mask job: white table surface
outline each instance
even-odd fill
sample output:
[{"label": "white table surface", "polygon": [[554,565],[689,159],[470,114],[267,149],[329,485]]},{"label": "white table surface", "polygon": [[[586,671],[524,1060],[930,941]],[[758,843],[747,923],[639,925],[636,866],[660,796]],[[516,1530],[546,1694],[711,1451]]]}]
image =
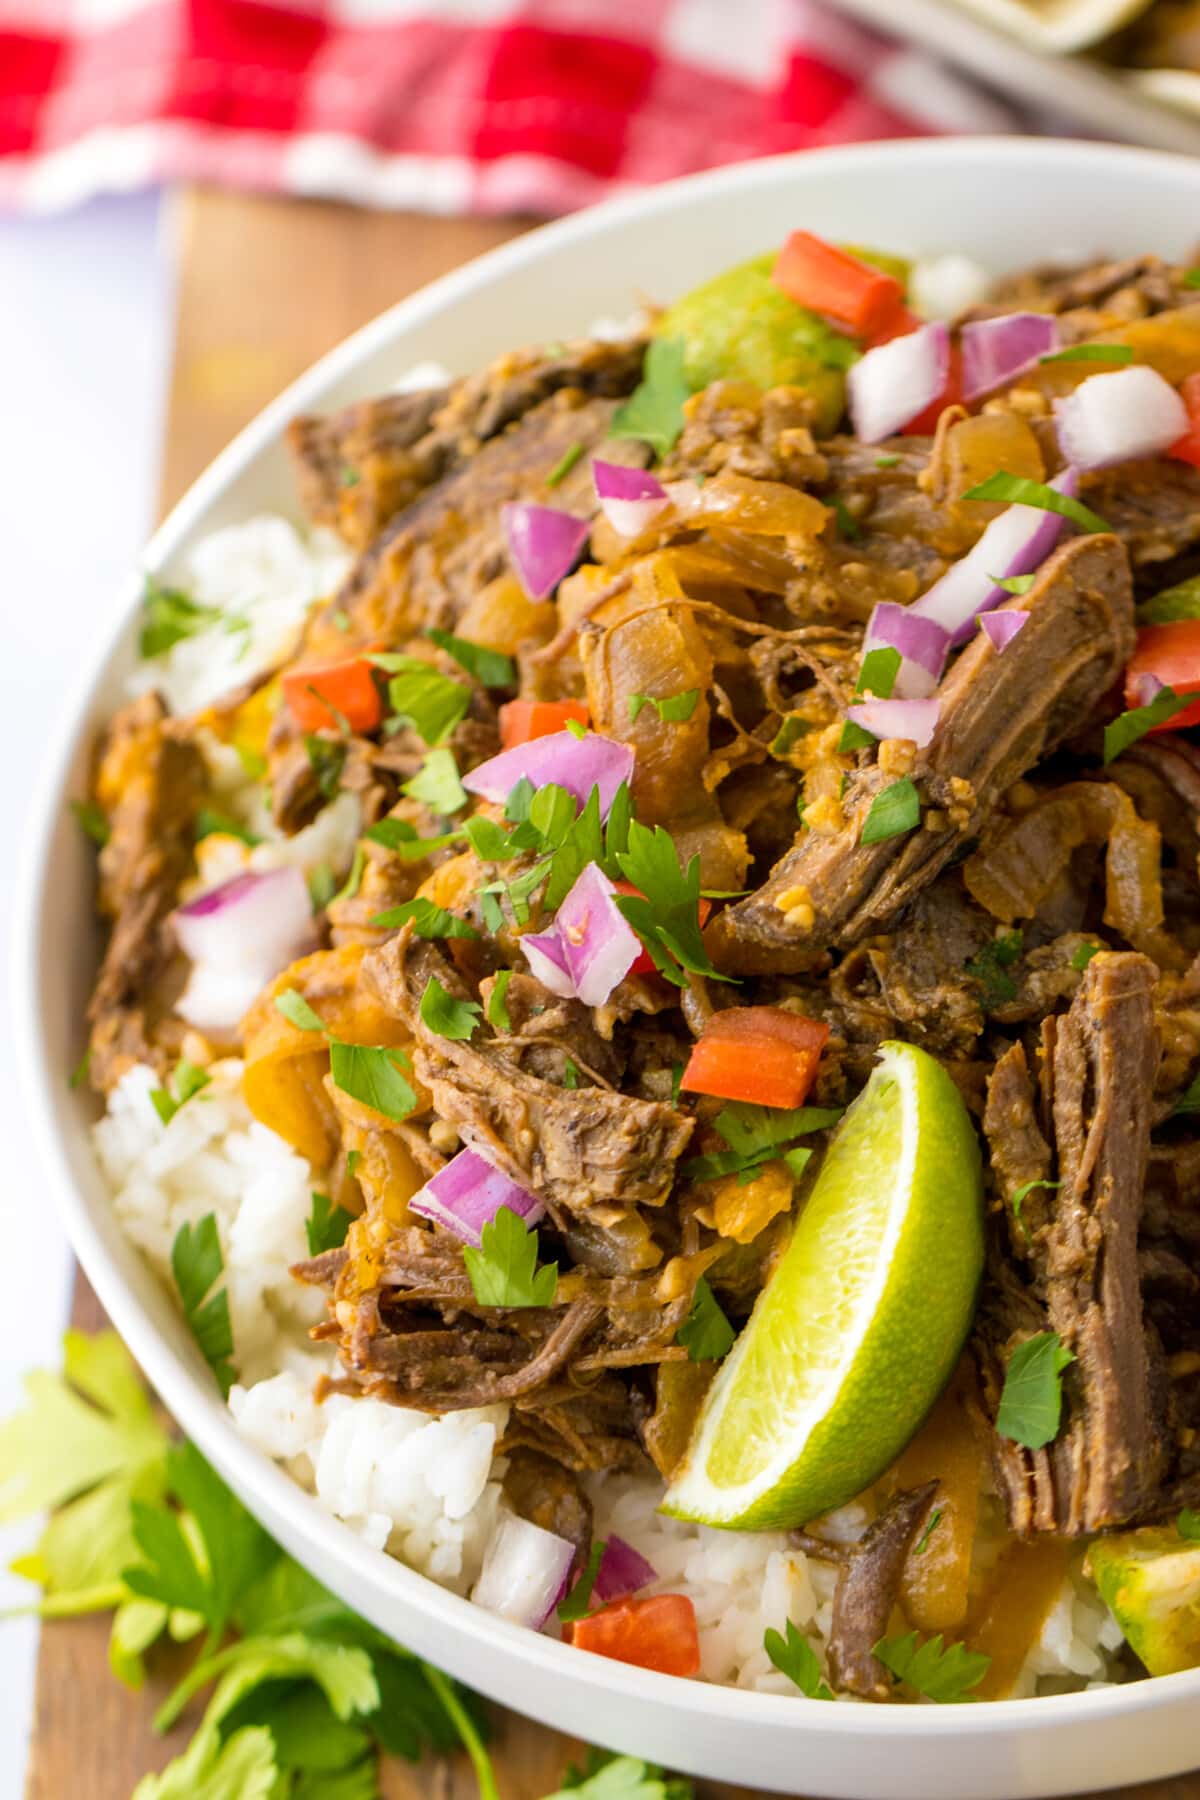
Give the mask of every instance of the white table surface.
[{"label": "white table surface", "polygon": [[[0,531],[3,541],[0,611],[0,844],[10,871],[20,853],[32,768],[111,615],[119,580],[136,556],[152,522],[157,473],[157,449],[170,335],[169,272],[160,241],[161,209],[157,195],[97,202],[60,219],[0,219]],[[12,1064],[0,1032],[0,1139],[5,1145],[5,1181],[0,1187],[0,1237],[11,1269],[0,1314],[0,1418],[16,1410],[23,1370],[56,1361],[68,1294],[69,1256],[27,1139]],[[15,1800],[23,1788],[37,1626],[20,1619],[0,1622],[0,1796]],[[10,1021],[11,879],[0,873],[0,1022]],[[0,1568],[30,1543],[36,1528],[20,1525],[0,1529]],[[25,1602],[34,1589],[0,1572],[0,1608]],[[20,1278],[13,1278],[15,1244],[23,1250]]]}]

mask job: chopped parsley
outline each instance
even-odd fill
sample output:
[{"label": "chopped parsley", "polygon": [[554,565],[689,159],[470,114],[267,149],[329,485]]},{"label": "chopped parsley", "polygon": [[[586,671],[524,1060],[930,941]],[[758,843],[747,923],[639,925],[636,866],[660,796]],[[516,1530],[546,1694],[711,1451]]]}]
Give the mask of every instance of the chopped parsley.
[{"label": "chopped parsley", "polygon": [[347,1152],[345,1170],[347,1179],[354,1179],[358,1165],[362,1157],[361,1151],[353,1149]]},{"label": "chopped parsley", "polygon": [[430,629],[427,636],[486,688],[505,688],[516,683],[516,668],[512,657],[443,630]]},{"label": "chopped parsley", "polygon": [[358,844],[355,849],[348,875],[343,885],[332,898],[333,901],[342,901],[356,898],[360,889],[366,862],[365,852],[362,845]]},{"label": "chopped parsley", "polygon": [[1134,358],[1134,348],[1126,344],[1082,343],[1054,352],[1043,354],[1037,359],[1041,364],[1097,362],[1113,365],[1129,364]]},{"label": "chopped parsley", "polygon": [[311,1192],[311,1212],[306,1222],[306,1233],[309,1255],[315,1257],[343,1245],[354,1216],[334,1203],[329,1196],[319,1192]]},{"label": "chopped parsley", "polygon": [[[692,1180],[710,1180],[734,1173],[751,1177],[767,1162],[787,1153],[786,1147],[802,1136],[833,1126],[841,1116],[841,1109],[809,1107],[786,1109],[761,1106],[746,1102],[730,1102],[713,1120],[714,1128],[728,1146],[727,1151],[691,1159],[682,1165],[681,1174]],[[806,1155],[792,1173],[799,1173],[808,1159]]]},{"label": "chopped parsley", "polygon": [[1035,584],[1036,578],[1034,574],[1006,577],[989,577],[996,585],[1009,594],[1019,597],[1029,592]]},{"label": "chopped parsley", "polygon": [[399,1123],[416,1108],[417,1095],[401,1071],[411,1067],[408,1056],[397,1048],[359,1046],[332,1040],[330,1044],[330,1070],[335,1086],[370,1108]]},{"label": "chopped parsley", "polygon": [[560,485],[566,477],[582,458],[585,453],[585,445],[578,440],[566,450],[547,476],[545,482],[546,487],[553,489]]},{"label": "chopped parsley", "polygon": [[578,740],[584,739],[587,735],[587,729],[583,723],[576,719],[570,718],[565,721],[565,729],[572,736]]},{"label": "chopped parsley", "polygon": [[544,1307],[553,1304],[558,1282],[558,1264],[537,1267],[539,1244],[537,1231],[528,1228],[508,1206],[501,1206],[494,1219],[482,1227],[480,1247],[464,1246],[463,1256],[475,1298],[481,1305],[508,1308]]},{"label": "chopped parsley", "polygon": [[337,890],[337,880],[329,861],[321,861],[312,868],[306,880],[314,910],[321,911],[333,900]]},{"label": "chopped parsley", "polygon": [[411,920],[415,935],[425,939],[463,938],[476,939],[480,934],[470,923],[424,897],[418,897],[373,916],[368,923],[375,929],[398,929]]},{"label": "chopped parsley", "polygon": [[1172,1108],[1170,1117],[1185,1116],[1200,1113],[1200,1074],[1197,1074]]},{"label": "chopped parsley", "polygon": [[672,1065],[671,1072],[671,1106],[678,1108],[680,1101],[681,1086],[685,1071],[685,1063],[677,1062]]},{"label": "chopped parsley", "polygon": [[692,391],[684,374],[685,348],[682,338],[656,338],[648,346],[644,360],[642,380],[629,399],[618,408],[612,420],[610,434],[615,438],[630,437],[648,443],[661,458],[673,447],[683,428],[685,403]]},{"label": "chopped parsley", "polygon": [[303,739],[305,750],[314,773],[319,792],[326,801],[332,801],[339,791],[341,776],[347,755],[347,746],[344,740],[333,740],[311,732],[306,732]]},{"label": "chopped parsley", "polygon": [[464,834],[461,828],[428,838],[422,838],[412,823],[392,817],[384,817],[362,834],[367,841],[379,844],[405,862],[418,861],[462,839]]},{"label": "chopped parsley", "polygon": [[913,1554],[920,1555],[925,1553],[934,1532],[944,1516],[943,1509],[935,1508],[931,1514],[924,1530],[914,1548]]},{"label": "chopped parsley", "polygon": [[1187,1541],[1200,1541],[1200,1512],[1185,1507],[1178,1516],[1176,1523],[1180,1535]]},{"label": "chopped parsley", "polygon": [[[868,692],[879,700],[891,697],[902,660],[901,653],[892,646],[883,646],[870,650],[863,659],[854,693],[856,701]],[[873,734],[847,718],[844,724],[837,748],[840,753],[870,747],[877,741]]]},{"label": "chopped parsley", "polygon": [[771,755],[780,758],[787,758],[797,743],[811,732],[813,728],[812,724],[800,714],[788,713],[782,717],[780,726],[769,747]]},{"label": "chopped parsley", "polygon": [[1182,284],[1185,289],[1200,289],[1200,268],[1192,268],[1184,272],[1182,279]]},{"label": "chopped parsley", "polygon": [[875,456],[874,461],[876,467],[882,469],[889,469],[898,466],[902,460],[899,454],[889,453],[880,453]]},{"label": "chopped parsley", "polygon": [[1081,502],[1060,492],[1047,484],[1014,475],[1006,471],[998,471],[983,482],[966,491],[961,498],[966,500],[1005,501],[1051,512],[1065,518],[1086,533],[1110,531],[1112,526]]},{"label": "chopped parsley", "polygon": [[677,1342],[686,1349],[690,1362],[718,1361],[727,1354],[735,1340],[735,1332],[703,1275],[697,1282],[690,1311],[677,1333]]},{"label": "chopped parsley", "polygon": [[344,608],[336,608],[331,616],[335,628],[344,633],[348,633],[352,627],[352,622],[350,616]]},{"label": "chopped parsley", "polygon": [[585,1566],[574,1584],[556,1609],[558,1619],[564,1623],[570,1623],[584,1618],[587,1614],[603,1556],[607,1547],[606,1540],[593,1541]]},{"label": "chopped parsley", "polygon": [[498,1030],[509,1032],[512,1028],[512,1021],[508,1010],[506,996],[514,971],[510,969],[501,969],[495,974],[486,1007],[485,1015],[489,1024]]},{"label": "chopped parsley", "polygon": [[786,1622],[786,1638],[772,1628],[764,1633],[763,1645],[773,1665],[789,1678],[800,1691],[809,1699],[833,1701],[834,1696],[822,1673],[820,1662],[810,1642],[789,1618]]},{"label": "chopped parsley", "polygon": [[214,1291],[225,1270],[215,1214],[209,1213],[194,1225],[185,1222],[175,1237],[171,1253],[171,1268],[187,1325],[218,1383],[223,1397],[227,1399],[237,1377],[232,1365],[233,1341],[226,1287]]},{"label": "chopped parsley", "polygon": [[96,803],[85,801],[71,801],[71,810],[80,828],[93,843],[102,848],[109,842],[111,831],[107,818],[101,808]]},{"label": "chopped parsley", "polygon": [[904,1636],[882,1639],[874,1647],[874,1654],[897,1680],[902,1681],[923,1697],[938,1703],[951,1703],[965,1700],[986,1674],[991,1665],[991,1657],[981,1652],[969,1651],[962,1643],[956,1642],[944,1647],[941,1633],[922,1642],[913,1630]]},{"label": "chopped parsley", "polygon": [[640,938],[660,974],[679,987],[687,986],[684,970],[724,981],[730,979],[716,970],[705,950],[699,924],[699,902],[701,895],[700,857],[693,855],[685,873],[681,872],[673,838],[659,825],[652,831],[635,820],[629,819],[627,848],[614,856],[622,876],[638,890],[636,895],[617,897],[618,908]]},{"label": "chopped parsley", "polygon": [[1063,1370],[1076,1359],[1054,1331],[1038,1333],[1018,1345],[1009,1360],[995,1427],[998,1434],[1031,1449],[1042,1448],[1057,1436],[1061,1423]]},{"label": "chopped parsley", "polygon": [[579,1070],[577,1065],[570,1056],[565,1056],[564,1061],[564,1066],[562,1084],[565,1089],[575,1091],[579,1086]]},{"label": "chopped parsley", "polygon": [[277,1011],[296,1027],[307,1032],[326,1032],[325,1023],[297,989],[289,988],[275,996],[274,1003]]},{"label": "chopped parsley", "polygon": [[635,722],[642,710],[648,705],[653,706],[661,722],[685,722],[693,716],[701,691],[695,688],[662,698],[642,693],[631,695],[628,702],[630,721]]},{"label": "chopped parsley", "polygon": [[1043,1179],[1030,1180],[1020,1185],[1013,1193],[1011,1203],[1014,1218],[1026,1243],[1032,1242],[1031,1236],[1022,1218],[1022,1206],[1029,1193],[1037,1189],[1056,1190],[1062,1187],[1062,1181]]},{"label": "chopped parsley", "polygon": [[966,962],[965,971],[979,982],[981,990],[981,1005],[985,1011],[991,1011],[1017,997],[1017,985],[1007,971],[1020,959],[1023,949],[1023,931],[1019,928],[1001,933],[984,943],[976,955]]},{"label": "chopped parsley", "polygon": [[439,816],[449,816],[462,809],[467,803],[467,794],[462,785],[457,764],[451,750],[443,748],[431,749],[417,775],[402,786],[402,793],[428,806],[431,812]]},{"label": "chopped parsley", "polygon": [[447,991],[436,976],[431,976],[422,995],[419,1010],[421,1021],[430,1031],[451,1041],[467,1041],[474,1035],[482,1008],[477,1002],[457,1000]]},{"label": "chopped parsley", "polygon": [[92,1058],[92,1051],[90,1046],[84,1050],[79,1061],[67,1079],[70,1091],[75,1091],[87,1081]]},{"label": "chopped parsley", "polygon": [[856,542],[862,539],[863,533],[862,526],[841,497],[835,497],[832,504],[838,531],[847,541]]},{"label": "chopped parsley", "polygon": [[1120,755],[1132,744],[1157,727],[1164,724],[1187,707],[1196,703],[1195,693],[1179,695],[1169,685],[1164,685],[1147,705],[1126,710],[1104,728],[1103,762],[1106,766]]},{"label": "chopped parsley", "polygon": [[1080,971],[1085,970],[1092,959],[1105,948],[1102,944],[1085,943],[1077,946],[1070,959],[1070,966],[1073,970]]},{"label": "chopped parsley", "polygon": [[1170,623],[1200,617],[1200,577],[1194,576],[1159,592],[1138,606],[1136,616],[1139,625]]},{"label": "chopped parsley", "polygon": [[202,807],[197,811],[194,827],[194,839],[198,842],[211,835],[228,835],[252,847],[262,840],[240,822],[230,816],[210,807]]},{"label": "chopped parsley", "polygon": [[163,1125],[167,1125],[184,1104],[210,1084],[211,1078],[206,1072],[189,1061],[186,1057],[182,1057],[177,1064],[166,1089],[151,1090],[150,1099]]},{"label": "chopped parsley", "polygon": [[471,702],[471,690],[466,684],[443,674],[428,662],[416,657],[376,652],[369,660],[392,675],[388,689],[389,704],[393,715],[386,728],[391,731],[411,726],[430,748],[444,743],[465,715]]},{"label": "chopped parsley", "polygon": [[866,845],[910,832],[919,826],[921,817],[919,794],[911,778],[906,776],[890,784],[874,797],[860,836],[860,843]]},{"label": "chopped parsley", "polygon": [[152,659],[164,654],[176,644],[221,621],[222,614],[219,608],[200,604],[183,591],[161,586],[152,575],[146,574],[144,580],[139,651],[143,659]]}]

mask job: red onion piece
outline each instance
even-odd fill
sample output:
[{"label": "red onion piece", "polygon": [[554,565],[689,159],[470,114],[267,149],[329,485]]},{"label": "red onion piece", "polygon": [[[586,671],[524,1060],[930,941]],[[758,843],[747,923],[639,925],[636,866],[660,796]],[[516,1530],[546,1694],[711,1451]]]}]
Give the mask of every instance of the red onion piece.
[{"label": "red onion piece", "polygon": [[182,1017],[201,1031],[222,1035],[233,1031],[263,986],[315,944],[311,899],[303,872],[293,865],[266,871],[245,871],[174,911],[172,922],[178,944],[194,966],[177,1009]]},{"label": "red onion piece", "polygon": [[936,620],[917,613],[912,608],[889,602],[880,602],[873,610],[863,645],[864,655],[879,647],[890,647],[899,651],[903,660],[893,687],[894,698],[921,699],[933,690],[942,673],[950,643],[949,633]]},{"label": "red onion piece", "polygon": [[885,699],[856,703],[847,708],[847,717],[879,739],[909,739],[922,748],[931,741],[938,721],[940,702],[935,698]]},{"label": "red onion piece", "polygon": [[866,352],[848,371],[847,382],[850,414],[858,439],[873,444],[888,438],[932,404],[945,389],[949,365],[949,331],[945,323],[936,320]]},{"label": "red onion piece", "polygon": [[1051,315],[1023,312],[965,324],[961,332],[963,399],[970,402],[1006,382],[1059,346],[1059,322]]},{"label": "red onion piece", "polygon": [[630,746],[591,732],[579,739],[572,733],[565,731],[542,736],[503,752],[462,777],[465,789],[495,803],[503,803],[522,779],[528,779],[536,789],[554,783],[572,793],[581,807],[586,803],[593,786],[598,787],[602,817],[607,815],[621,783],[631,780],[635,754]]},{"label": "red onion piece", "polygon": [[1055,405],[1058,440],[1066,461],[1085,471],[1162,453],[1189,430],[1188,410],[1180,396],[1162,376],[1148,366],[1140,365],[1092,376]]},{"label": "red onion piece", "polygon": [[[1016,503],[992,520],[972,549],[956,562],[911,608],[909,612],[933,619],[950,633],[951,645],[961,644],[970,636],[977,613],[1000,607],[1007,596],[996,580],[1030,573],[1037,569],[1057,543],[1066,522],[1059,514]],[[1078,472],[1070,466],[1049,484],[1057,492],[1075,498],[1078,488]]]},{"label": "red onion piece", "polygon": [[554,508],[525,503],[510,503],[501,507],[501,520],[515,570],[528,596],[535,600],[546,599],[573,567],[590,533],[590,522]]},{"label": "red onion piece", "polygon": [[1160,678],[1147,670],[1134,675],[1130,682],[1130,694],[1139,708],[1150,705],[1156,696],[1166,685]]},{"label": "red onion piece", "polygon": [[588,863],[558,908],[555,924],[576,995],[587,1006],[603,1005],[642,952],[642,944],[622,915],[616,903],[614,886],[595,863]]},{"label": "red onion piece", "polygon": [[535,978],[552,993],[567,998],[574,998],[576,991],[567,963],[564,947],[557,930],[553,928],[545,933],[524,933],[518,941]]},{"label": "red onion piece", "polygon": [[632,538],[639,536],[669,503],[669,497],[664,486],[654,475],[644,470],[593,459],[592,466],[595,489],[603,512],[616,531],[622,536]]},{"label": "red onion piece", "polygon": [[471,1595],[474,1602],[499,1615],[537,1630],[543,1625],[567,1586],[576,1548],[566,1540],[515,1515],[504,1514],[488,1546],[481,1572]]},{"label": "red onion piece", "polygon": [[633,1594],[658,1579],[657,1571],[638,1551],[614,1533],[609,1536],[597,1572],[593,1590],[593,1601],[604,1603]]},{"label": "red onion piece", "polygon": [[463,1242],[479,1247],[483,1225],[491,1222],[502,1206],[506,1206],[530,1226],[544,1215],[544,1202],[519,1186],[472,1149],[463,1149],[409,1200],[410,1210],[439,1224]]},{"label": "red onion piece", "polygon": [[982,613],[979,617],[979,623],[998,653],[1002,652],[1028,621],[1028,613],[1014,609],[1000,609]]}]

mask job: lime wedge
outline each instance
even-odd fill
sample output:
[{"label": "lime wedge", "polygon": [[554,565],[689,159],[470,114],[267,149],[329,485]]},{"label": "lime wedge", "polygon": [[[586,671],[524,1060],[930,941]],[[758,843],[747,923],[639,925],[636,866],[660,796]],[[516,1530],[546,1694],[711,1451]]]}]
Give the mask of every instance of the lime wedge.
[{"label": "lime wedge", "polygon": [[711,1389],[684,1463],[662,1502],[665,1513],[715,1526],[758,1529],[799,1526],[859,1494],[887,1468],[917,1429],[949,1377],[972,1322],[983,1261],[982,1177],[977,1139],[959,1092],[936,1060],[912,1045],[889,1041],[864,1089],[840,1124],[783,1257]]}]

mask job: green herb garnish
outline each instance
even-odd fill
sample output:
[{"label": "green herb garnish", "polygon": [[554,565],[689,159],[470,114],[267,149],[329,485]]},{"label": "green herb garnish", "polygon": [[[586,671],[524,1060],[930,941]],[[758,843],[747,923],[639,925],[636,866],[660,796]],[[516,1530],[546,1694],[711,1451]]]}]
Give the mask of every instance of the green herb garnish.
[{"label": "green herb garnish", "polygon": [[185,1103],[210,1084],[211,1078],[205,1071],[192,1063],[186,1057],[181,1057],[175,1068],[165,1089],[151,1090],[150,1099],[163,1125],[167,1125]]},{"label": "green herb garnish", "polygon": [[916,829],[920,825],[921,813],[919,794],[911,777],[902,777],[877,793],[872,802],[860,836],[860,843],[864,845],[886,840]]},{"label": "green herb garnish", "polygon": [[764,1633],[763,1645],[773,1665],[789,1678],[802,1693],[810,1699],[833,1701],[834,1695],[822,1673],[820,1662],[810,1642],[789,1619],[786,1623],[786,1638],[772,1628]]},{"label": "green herb garnish", "polygon": [[995,1426],[998,1434],[1031,1449],[1040,1449],[1056,1437],[1061,1423],[1062,1399],[1062,1372],[1076,1358],[1062,1343],[1057,1333],[1048,1330],[1019,1343],[1010,1358]]},{"label": "green herb garnish", "polygon": [[900,455],[891,453],[882,453],[876,455],[874,459],[875,467],[882,469],[888,469],[897,466],[902,460]]},{"label": "green herb garnish", "polygon": [[1185,1507],[1178,1515],[1176,1523],[1178,1532],[1186,1541],[1200,1541],[1200,1512]]},{"label": "green herb garnish", "polygon": [[1070,966],[1073,970],[1080,971],[1085,970],[1092,959],[1104,949],[1104,945],[1087,943],[1077,946],[1070,959]]},{"label": "green herb garnish", "polygon": [[1052,512],[1067,519],[1084,532],[1109,532],[1112,528],[1108,523],[1078,500],[1063,494],[1049,485],[999,470],[983,482],[970,489],[961,497],[965,500],[1003,501]]},{"label": "green herb garnish", "polygon": [[306,732],[303,739],[305,750],[314,773],[319,792],[326,801],[332,801],[339,791],[342,771],[346,760],[347,746],[343,739],[333,740],[311,732]]},{"label": "green herb garnish", "polygon": [[109,842],[111,830],[106,816],[100,807],[93,802],[79,801],[71,801],[71,810],[80,828],[93,843],[102,848]]},{"label": "green herb garnish", "polygon": [[478,1003],[456,999],[447,991],[436,976],[430,976],[422,996],[419,1011],[422,1023],[432,1032],[451,1041],[468,1041],[475,1032],[482,1009]]},{"label": "green herb garnish", "polygon": [[448,938],[477,939],[480,934],[470,923],[423,897],[419,897],[373,916],[369,922],[372,927],[380,929],[399,929],[411,919],[415,935],[425,939],[444,939]]},{"label": "green herb garnish", "polygon": [[1115,365],[1126,365],[1134,359],[1134,348],[1126,344],[1082,343],[1058,351],[1041,355],[1037,360],[1042,364],[1089,362],[1097,362]]},{"label": "green herb garnish", "polygon": [[1194,693],[1179,695],[1170,686],[1164,685],[1147,705],[1126,710],[1104,728],[1103,763],[1107,765],[1118,757],[1132,744],[1157,727],[1165,723],[1189,706],[1195,704],[1197,697]]},{"label": "green herb garnish", "polygon": [[410,822],[386,816],[363,833],[365,840],[381,845],[404,861],[411,862],[422,860],[453,843],[462,841],[464,834],[461,828],[423,839]]},{"label": "green herb garnish", "polygon": [[514,972],[510,969],[501,969],[495,974],[486,1007],[485,1015],[489,1024],[499,1031],[510,1032],[512,1028],[512,1021],[508,1010],[506,997]]},{"label": "green herb garnish", "polygon": [[785,1154],[785,1149],[801,1136],[830,1127],[841,1117],[841,1108],[802,1107],[794,1109],[771,1108],[744,1102],[731,1102],[713,1120],[714,1128],[729,1147],[727,1151],[691,1159],[682,1165],[681,1174],[692,1180],[712,1180],[728,1174],[757,1173],[764,1163]]},{"label": "green herb garnish", "polygon": [[703,1275],[696,1283],[692,1305],[687,1318],[677,1331],[677,1340],[687,1351],[689,1360],[695,1362],[718,1360],[725,1356],[735,1341],[735,1332]]},{"label": "green herb garnish", "polygon": [[75,1091],[85,1083],[89,1074],[92,1057],[92,1051],[89,1045],[82,1054],[79,1061],[68,1077],[68,1086],[71,1091]]},{"label": "green herb garnish", "polygon": [[1182,279],[1182,286],[1187,289],[1195,289],[1200,288],[1200,268],[1193,268],[1184,272]]},{"label": "green herb garnish", "polygon": [[811,723],[800,714],[790,713],[783,716],[780,726],[769,747],[771,755],[785,760],[795,745],[813,730]]},{"label": "green herb garnish", "polygon": [[[891,697],[902,659],[901,653],[892,646],[882,646],[871,650],[864,656],[854,692],[855,701],[869,693],[879,700]],[[847,718],[844,724],[837,748],[840,754],[873,746],[877,741],[873,734]]]},{"label": "green herb garnish", "polygon": [[369,660],[392,675],[388,688],[389,703],[393,716],[386,727],[393,731],[403,726],[412,727],[430,748],[439,745],[450,735],[466,714],[471,700],[471,690],[466,684],[443,674],[431,664],[413,656],[376,652]]},{"label": "green herb garnish", "polygon": [[142,601],[142,621],[139,639],[139,652],[143,659],[153,659],[163,654],[176,644],[220,622],[223,614],[219,608],[198,603],[183,591],[161,586],[151,574],[145,574]]},{"label": "green herb garnish", "polygon": [[1037,1189],[1058,1190],[1064,1185],[1059,1180],[1039,1179],[1032,1179],[1018,1186],[1011,1197],[1011,1205],[1015,1221],[1026,1243],[1030,1243],[1032,1239],[1022,1217],[1022,1206],[1029,1193]]},{"label": "green herb garnish", "polygon": [[1034,574],[1028,574],[1009,577],[988,577],[994,584],[1009,594],[1015,596],[1022,596],[1030,591],[1034,585],[1037,578]]},{"label": "green herb garnish", "polygon": [[839,534],[848,541],[855,542],[861,540],[863,533],[862,525],[849,509],[841,497],[835,497],[832,503]]},{"label": "green herb garnish", "polygon": [[635,722],[642,710],[648,705],[653,706],[661,722],[684,722],[690,719],[695,710],[700,694],[699,688],[684,691],[668,697],[660,698],[642,693],[631,695],[628,702],[630,721]]},{"label": "green herb garnish", "polygon": [[589,1609],[595,1583],[607,1544],[605,1540],[598,1540],[593,1542],[584,1568],[572,1587],[556,1609],[558,1619],[564,1623],[570,1623],[585,1617]]},{"label": "green herb garnish", "polygon": [[927,1524],[920,1538],[914,1548],[913,1555],[923,1555],[927,1549],[932,1536],[943,1516],[943,1509],[937,1508],[931,1514]]},{"label": "green herb garnish", "polygon": [[401,787],[402,793],[423,803],[437,816],[449,816],[462,809],[467,803],[467,794],[462,785],[457,764],[453,754],[448,748],[431,749],[417,774]]},{"label": "green herb garnish", "polygon": [[1200,1074],[1197,1074],[1173,1107],[1169,1116],[1185,1116],[1200,1113]]},{"label": "green herb garnish", "polygon": [[504,688],[515,684],[517,678],[515,664],[512,657],[442,630],[430,629],[427,636],[486,688]]},{"label": "green herb garnish", "polygon": [[685,348],[682,339],[656,338],[648,346],[644,361],[642,381],[628,400],[615,411],[610,430],[611,437],[634,437],[651,445],[659,457],[665,456],[678,439],[684,424],[684,404],[692,392],[684,374]]},{"label": "green herb garnish", "polygon": [[401,1071],[411,1067],[408,1055],[396,1048],[352,1045],[333,1040],[330,1044],[330,1070],[335,1085],[354,1099],[398,1122],[407,1117],[417,1105],[416,1094]]},{"label": "green herb garnish", "polygon": [[354,1216],[334,1203],[330,1197],[320,1192],[312,1192],[310,1216],[306,1221],[306,1233],[309,1255],[314,1257],[343,1246]]},{"label": "green herb garnish", "polygon": [[1186,619],[1200,618],[1200,576],[1194,576],[1157,593],[1137,607],[1137,621],[1139,625],[1171,623]]},{"label": "green herb garnish", "polygon": [[306,1032],[325,1032],[326,1026],[322,1019],[297,989],[289,988],[275,996],[274,1003],[276,1008],[291,1024]]},{"label": "green herb garnish", "polygon": [[965,963],[965,971],[979,982],[981,987],[981,1005],[985,1011],[991,1011],[1017,996],[1017,984],[1007,972],[1020,958],[1023,948],[1023,931],[1019,928],[998,934],[983,945],[974,957]]},{"label": "green herb garnish", "polygon": [[545,486],[553,489],[560,485],[585,454],[585,445],[581,442],[574,442],[563,454],[545,479]]},{"label": "green herb garnish", "polygon": [[729,980],[715,969],[704,947],[699,922],[701,883],[699,856],[691,857],[686,874],[681,872],[674,841],[660,825],[652,831],[635,820],[628,821],[628,847],[615,855],[621,874],[639,891],[634,896],[617,896],[618,909],[640,937],[660,973],[677,986],[686,987],[685,971],[706,975],[713,979]]},{"label": "green herb garnish", "polygon": [[525,1226],[522,1220],[507,1206],[502,1206],[493,1220],[482,1227],[480,1247],[464,1246],[463,1256],[476,1300],[482,1305],[509,1308],[544,1307],[553,1304],[558,1280],[557,1263],[537,1267],[539,1243],[537,1232]]},{"label": "green herb garnish", "polygon": [[231,816],[209,807],[201,807],[197,812],[194,827],[194,839],[198,842],[211,835],[228,835],[252,847],[262,841],[257,835]]},{"label": "green herb garnish", "polygon": [[965,1700],[986,1674],[991,1665],[991,1658],[984,1653],[969,1651],[962,1643],[956,1642],[944,1647],[941,1633],[921,1643],[915,1630],[901,1637],[881,1639],[874,1647],[874,1654],[897,1680],[903,1681],[923,1697],[939,1703],[951,1703]]},{"label": "green herb garnish", "polygon": [[337,891],[337,881],[331,864],[327,861],[321,861],[312,868],[307,877],[307,883],[314,911],[321,911],[331,903]]},{"label": "green herb garnish", "polygon": [[228,1297],[225,1287],[213,1291],[225,1270],[215,1214],[209,1213],[194,1225],[185,1223],[176,1235],[171,1252],[171,1268],[187,1325],[226,1399],[237,1377],[231,1362],[233,1343]]}]

